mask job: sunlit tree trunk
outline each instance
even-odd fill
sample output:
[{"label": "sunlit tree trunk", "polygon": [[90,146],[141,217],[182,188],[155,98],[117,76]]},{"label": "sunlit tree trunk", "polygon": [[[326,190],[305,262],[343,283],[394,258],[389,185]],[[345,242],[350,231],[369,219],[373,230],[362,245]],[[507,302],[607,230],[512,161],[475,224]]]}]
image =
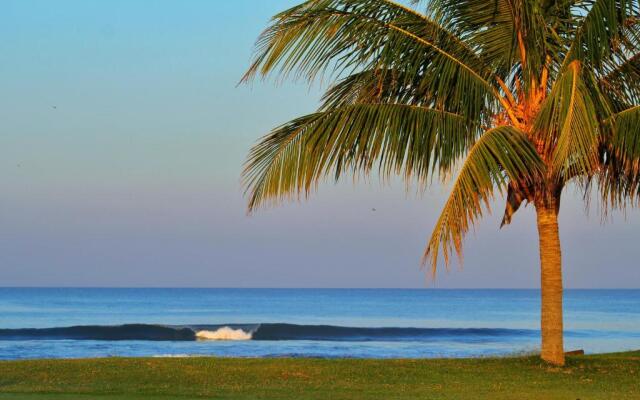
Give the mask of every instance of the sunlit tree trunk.
[{"label": "sunlit tree trunk", "polygon": [[561,253],[558,224],[559,196],[547,196],[546,198],[536,201],[537,224],[539,235],[541,270],[541,321],[542,341],[541,356],[543,360],[556,365],[564,365],[565,359],[563,345],[563,294],[561,260]]}]

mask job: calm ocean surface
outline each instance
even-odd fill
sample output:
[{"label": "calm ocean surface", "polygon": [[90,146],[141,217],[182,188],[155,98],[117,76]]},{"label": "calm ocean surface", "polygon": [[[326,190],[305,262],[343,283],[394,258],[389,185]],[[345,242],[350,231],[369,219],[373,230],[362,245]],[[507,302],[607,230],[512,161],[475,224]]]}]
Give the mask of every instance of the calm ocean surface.
[{"label": "calm ocean surface", "polygon": [[[459,357],[497,355],[536,351],[539,345],[539,292],[535,290],[275,289],[132,289],[0,288],[0,359],[80,357],[198,355],[276,357],[285,356],[316,357]],[[640,349],[640,290],[567,290],[565,296],[565,337],[567,350],[581,348],[590,353]]]}]

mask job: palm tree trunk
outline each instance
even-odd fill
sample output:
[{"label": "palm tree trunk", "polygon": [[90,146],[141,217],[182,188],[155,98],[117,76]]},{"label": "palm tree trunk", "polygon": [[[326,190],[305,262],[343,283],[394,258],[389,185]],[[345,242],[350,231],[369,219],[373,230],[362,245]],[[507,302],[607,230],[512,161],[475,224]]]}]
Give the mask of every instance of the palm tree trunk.
[{"label": "palm tree trunk", "polygon": [[561,260],[561,252],[558,225],[558,207],[559,199],[536,202],[537,222],[539,237],[541,268],[541,321],[542,343],[541,356],[543,360],[556,365],[564,365],[565,361],[563,345],[563,303],[562,298],[563,294]]}]

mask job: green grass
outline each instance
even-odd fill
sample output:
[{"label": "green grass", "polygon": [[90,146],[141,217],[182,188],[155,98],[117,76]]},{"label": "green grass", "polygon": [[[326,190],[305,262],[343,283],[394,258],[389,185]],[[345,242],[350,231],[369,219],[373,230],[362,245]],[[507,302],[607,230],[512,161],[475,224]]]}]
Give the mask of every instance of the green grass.
[{"label": "green grass", "polygon": [[570,358],[565,368],[555,368],[544,364],[536,357],[510,358],[394,360],[315,359],[153,358],[120,358],[64,360],[0,361],[0,399],[32,400],[127,399],[183,399],[200,398],[227,399],[490,399],[548,399],[592,400],[597,399],[640,399],[640,351]]}]

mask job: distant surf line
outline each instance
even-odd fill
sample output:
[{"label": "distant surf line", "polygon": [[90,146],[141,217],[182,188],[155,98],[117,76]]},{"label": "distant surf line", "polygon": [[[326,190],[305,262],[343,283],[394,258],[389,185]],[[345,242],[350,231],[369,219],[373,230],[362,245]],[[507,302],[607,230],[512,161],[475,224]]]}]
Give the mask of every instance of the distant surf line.
[{"label": "distant surf line", "polygon": [[257,324],[182,325],[131,324],[117,325],[95,325],[43,328],[0,329],[0,340],[100,340],[107,341],[130,340],[167,341],[192,341],[203,340],[240,341],[251,340],[274,341],[297,340],[332,341],[428,341],[445,340],[468,341],[488,341],[508,337],[534,336],[538,334],[538,330],[526,329],[482,328],[423,328],[401,327],[352,327],[329,325],[306,325],[282,323],[261,323]]}]

